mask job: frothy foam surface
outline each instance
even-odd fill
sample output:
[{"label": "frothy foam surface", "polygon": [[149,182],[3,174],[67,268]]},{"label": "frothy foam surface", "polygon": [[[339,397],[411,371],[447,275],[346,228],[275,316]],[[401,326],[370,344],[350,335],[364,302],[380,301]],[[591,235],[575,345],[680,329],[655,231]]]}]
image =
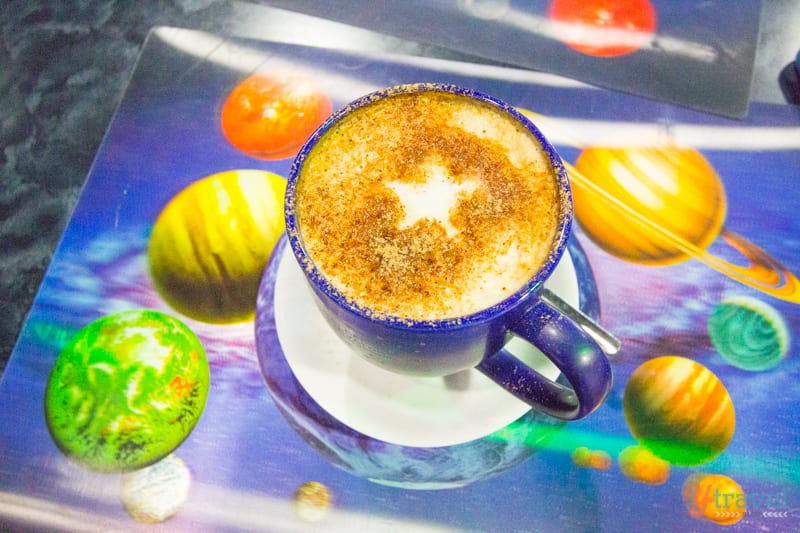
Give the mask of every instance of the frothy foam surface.
[{"label": "frothy foam surface", "polygon": [[296,219],[306,251],[320,270],[349,299],[378,313],[419,320],[440,319],[467,315],[494,305],[517,291],[536,273],[549,254],[558,223],[558,186],[548,159],[535,137],[512,117],[498,109],[465,96],[433,91],[393,95],[355,110],[326,133],[308,155],[297,183]]}]

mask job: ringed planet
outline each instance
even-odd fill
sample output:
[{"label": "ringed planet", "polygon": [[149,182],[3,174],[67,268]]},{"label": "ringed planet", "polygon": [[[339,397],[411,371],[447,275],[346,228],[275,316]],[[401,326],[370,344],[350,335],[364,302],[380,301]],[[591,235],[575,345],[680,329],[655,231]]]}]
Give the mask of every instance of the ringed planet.
[{"label": "ringed planet", "polygon": [[[563,161],[571,182],[576,220],[590,239],[603,250],[620,259],[644,265],[670,265],[693,258],[738,282],[776,298],[800,305],[800,280],[767,252],[724,226],[727,204],[723,183],[715,170],[700,152],[691,147],[665,146],[594,147],[573,146],[582,149],[574,165]],[[707,247],[720,240],[746,261],[746,267],[734,264],[707,251]],[[516,109],[533,121],[546,121],[547,117],[523,108]]]},{"label": "ringed planet", "polygon": [[[599,247],[621,259],[645,265],[667,265],[694,258],[737,281],[774,297],[800,304],[800,280],[762,249],[724,227],[727,204],[721,180],[708,161],[696,149],[673,146],[617,148],[591,147],[583,149],[574,166],[565,163],[572,182],[576,219],[587,234]],[[747,261],[748,266],[740,266],[709,253],[706,248],[719,237]]]}]

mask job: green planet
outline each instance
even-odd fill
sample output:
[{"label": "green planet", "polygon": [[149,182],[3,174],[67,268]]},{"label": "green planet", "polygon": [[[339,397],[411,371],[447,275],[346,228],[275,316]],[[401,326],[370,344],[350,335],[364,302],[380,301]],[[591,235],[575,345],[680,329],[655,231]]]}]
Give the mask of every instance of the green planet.
[{"label": "green planet", "polygon": [[778,365],[787,355],[790,340],[789,329],[779,312],[763,301],[747,296],[730,297],[717,305],[708,321],[708,332],[713,345],[725,361],[738,368],[749,371],[765,371]]},{"label": "green planet", "polygon": [[151,310],[130,310],[100,318],[79,331],[59,354],[48,380],[45,397],[45,416],[48,428],[55,443],[67,456],[90,469],[102,472],[127,472],[152,464],[168,455],[192,432],[202,413],[209,389],[209,367],[205,352],[198,338],[184,323],[169,315]]}]

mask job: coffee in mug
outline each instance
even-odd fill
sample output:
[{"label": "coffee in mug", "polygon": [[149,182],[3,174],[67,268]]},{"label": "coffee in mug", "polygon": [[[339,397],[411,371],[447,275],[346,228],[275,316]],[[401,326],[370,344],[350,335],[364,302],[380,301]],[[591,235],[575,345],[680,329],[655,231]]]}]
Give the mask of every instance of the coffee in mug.
[{"label": "coffee in mug", "polygon": [[[555,150],[533,124],[508,104],[477,91],[444,84],[416,84],[386,88],[358,99],[333,114],[307,141],[295,160],[288,176],[285,204],[286,236],[311,288],[320,311],[337,335],[358,354],[387,370],[421,376],[444,376],[475,367],[512,394],[547,414],[564,419],[579,419],[596,409],[608,394],[612,381],[610,365],[600,347],[574,318],[578,315],[543,298],[543,286],[564,253],[573,220],[571,192],[565,169]],[[553,382],[503,348],[514,335],[535,345],[562,372],[562,379]]]},{"label": "coffee in mug", "polygon": [[434,320],[470,315],[497,304],[524,286],[546,262],[559,224],[559,192],[555,172],[537,139],[523,125],[499,108],[461,94],[431,91],[398,94],[355,109],[330,129],[308,153],[297,179],[295,214],[299,235],[312,262],[353,305],[376,313],[416,320]]}]

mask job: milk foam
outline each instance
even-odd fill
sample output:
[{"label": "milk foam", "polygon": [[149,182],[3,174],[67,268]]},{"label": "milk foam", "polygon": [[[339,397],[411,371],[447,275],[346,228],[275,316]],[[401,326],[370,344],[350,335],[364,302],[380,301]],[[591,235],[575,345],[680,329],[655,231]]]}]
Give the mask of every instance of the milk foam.
[{"label": "milk foam", "polygon": [[447,93],[429,92],[391,96],[356,110],[331,129],[309,154],[298,180],[296,216],[306,250],[319,269],[347,298],[378,313],[420,320],[465,316],[494,305],[517,291],[537,272],[549,253],[556,230],[558,213],[558,187],[547,157],[533,135],[509,115],[493,107],[465,97]]}]

